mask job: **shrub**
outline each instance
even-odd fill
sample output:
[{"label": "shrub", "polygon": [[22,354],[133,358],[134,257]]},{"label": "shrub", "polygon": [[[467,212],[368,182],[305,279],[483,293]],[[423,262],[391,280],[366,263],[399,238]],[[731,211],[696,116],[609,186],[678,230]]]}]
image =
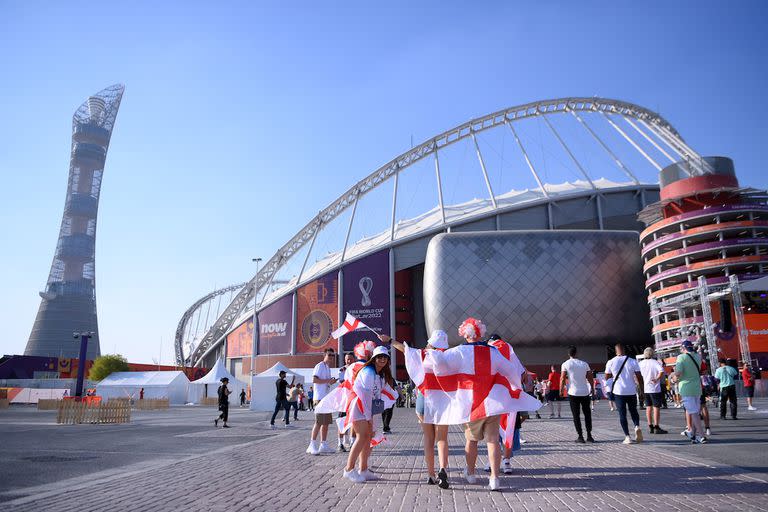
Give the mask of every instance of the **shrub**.
[{"label": "shrub", "polygon": [[114,372],[129,371],[129,367],[127,361],[123,356],[116,354],[106,354],[95,359],[88,376],[90,380],[98,381],[102,380]]}]

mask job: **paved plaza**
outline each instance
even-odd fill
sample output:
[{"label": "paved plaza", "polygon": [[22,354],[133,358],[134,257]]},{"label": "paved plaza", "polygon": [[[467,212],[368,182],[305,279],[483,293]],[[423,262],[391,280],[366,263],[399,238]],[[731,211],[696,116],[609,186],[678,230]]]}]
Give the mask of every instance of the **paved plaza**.
[{"label": "paved plaza", "polygon": [[305,454],[312,414],[303,412],[293,428],[270,430],[267,414],[233,408],[230,429],[213,428],[214,408],[193,407],[135,413],[129,425],[55,426],[55,413],[20,407],[0,412],[0,508],[4,511],[143,511],[174,510],[191,511],[310,510],[361,511],[462,510],[483,511],[724,510],[768,510],[768,400],[758,400],[758,412],[743,411],[739,422],[714,420],[710,445],[691,446],[678,434],[684,424],[681,410],[663,410],[662,423],[671,433],[664,436],[648,436],[642,445],[623,446],[617,420],[603,401],[597,408],[595,445],[576,445],[572,422],[563,407],[563,419],[545,419],[526,422],[522,434],[527,442],[513,461],[514,474],[502,477],[502,492],[485,491],[486,477],[469,486],[459,475],[463,466],[463,435],[457,427],[451,427],[450,491],[425,484],[420,429],[411,410],[396,408],[389,443],[374,449],[371,464],[383,479],[356,485],[341,478],[344,453],[312,457]]}]

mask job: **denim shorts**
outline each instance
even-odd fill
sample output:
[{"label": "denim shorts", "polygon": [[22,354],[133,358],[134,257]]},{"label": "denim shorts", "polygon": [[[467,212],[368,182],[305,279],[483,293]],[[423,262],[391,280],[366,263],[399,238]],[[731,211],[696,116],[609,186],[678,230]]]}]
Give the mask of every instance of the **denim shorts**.
[{"label": "denim shorts", "polygon": [[425,408],[424,397],[422,393],[418,390],[416,390],[416,402],[415,406],[416,410],[416,414],[423,417]]}]

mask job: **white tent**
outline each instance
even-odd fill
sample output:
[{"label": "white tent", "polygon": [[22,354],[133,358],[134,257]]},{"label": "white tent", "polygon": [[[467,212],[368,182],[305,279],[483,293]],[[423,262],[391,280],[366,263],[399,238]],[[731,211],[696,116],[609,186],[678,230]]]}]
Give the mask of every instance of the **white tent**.
[{"label": "white tent", "polygon": [[132,398],[138,401],[140,394],[140,390],[144,388],[144,398],[168,398],[171,405],[181,405],[186,404],[188,388],[190,382],[182,371],[145,371],[141,372],[114,372],[95,385],[97,394],[105,399],[114,398]]},{"label": "white tent", "polygon": [[287,375],[286,377],[289,384],[293,378],[297,384],[306,382],[304,378],[301,374],[294,372],[279,362],[270,369],[251,377],[251,396],[250,409],[254,411],[273,411],[275,406],[276,390],[276,381],[278,380],[280,371],[285,371]]},{"label": "white tent", "polygon": [[229,379],[228,388],[231,392],[230,397],[230,406],[234,406],[239,405],[240,399],[240,394],[242,390],[247,390],[247,384],[235,378],[227,369],[223,361],[219,359],[211,370],[203,377],[190,383],[190,388],[188,398],[189,402],[200,403],[203,397],[208,397],[217,398],[218,388],[221,383],[220,380],[225,377]]}]

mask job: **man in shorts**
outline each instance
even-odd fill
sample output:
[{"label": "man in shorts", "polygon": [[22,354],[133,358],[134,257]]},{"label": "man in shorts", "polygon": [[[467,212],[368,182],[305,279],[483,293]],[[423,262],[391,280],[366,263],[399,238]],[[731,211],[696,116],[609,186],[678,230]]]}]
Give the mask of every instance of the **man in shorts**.
[{"label": "man in shorts", "polygon": [[749,364],[745,364],[741,370],[741,374],[743,382],[745,396],[747,404],[747,409],[750,411],[756,411],[757,409],[753,406],[753,402],[755,382],[754,376],[751,368]]},{"label": "man in shorts", "polygon": [[639,362],[640,370],[643,377],[645,397],[646,413],[650,434],[667,434],[668,432],[660,427],[660,411],[663,402],[662,397],[662,382],[665,371],[662,366],[655,358],[654,348],[648,347],[644,351],[644,359]]},{"label": "man in shorts", "polygon": [[[313,391],[314,407],[329,393],[331,385],[337,382],[336,378],[331,376],[331,367],[335,362],[335,351],[331,347],[324,350],[324,359],[313,368]],[[326,442],[328,431],[328,427],[333,420],[331,413],[315,413],[315,422],[312,429],[310,443],[305,453],[312,455],[317,455],[321,453],[335,453],[335,450],[329,447]],[[318,446],[317,439],[319,433],[320,435],[320,443]]]},{"label": "man in shorts", "polygon": [[547,394],[547,400],[550,405],[550,419],[555,418],[555,407],[557,410],[557,418],[561,418],[562,399],[560,393],[560,387],[561,374],[556,369],[555,365],[551,365],[550,372],[547,379],[549,390]]},{"label": "man in shorts", "polygon": [[691,340],[685,340],[681,346],[681,353],[677,358],[675,366],[674,378],[678,381],[680,396],[692,429],[686,434],[694,445],[708,442],[702,434],[704,433],[700,416],[701,406],[702,388],[700,378],[701,358],[694,350]]}]

